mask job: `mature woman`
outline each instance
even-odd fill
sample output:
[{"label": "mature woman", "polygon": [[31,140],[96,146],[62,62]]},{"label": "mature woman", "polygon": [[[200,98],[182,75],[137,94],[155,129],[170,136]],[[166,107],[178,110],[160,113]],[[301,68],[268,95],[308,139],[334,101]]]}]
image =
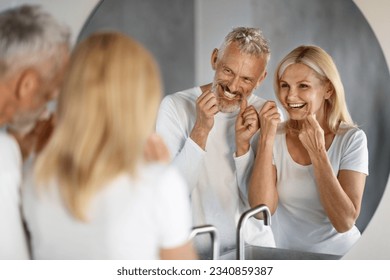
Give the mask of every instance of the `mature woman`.
[{"label": "mature woman", "polygon": [[71,57],[70,63],[58,104],[58,123],[51,140],[37,159],[34,175],[23,187],[23,205],[25,218],[30,232],[33,258],[42,259],[169,259],[194,258],[195,254],[188,239],[191,226],[189,202],[184,183],[175,170],[154,160],[166,157],[167,150],[158,137],[152,134],[161,93],[160,76],[154,59],[139,43],[119,33],[95,33],[78,45]]},{"label": "mature woman", "polygon": [[276,70],[274,84],[277,97],[289,116],[286,122],[279,125],[280,119],[274,102],[268,102],[259,113],[261,124],[261,134],[255,163],[250,183],[249,198],[251,206],[266,204],[273,214],[273,230],[277,247],[313,252],[343,255],[359,239],[360,233],[355,223],[360,211],[363,192],[368,171],[368,158],[367,141],[364,132],[355,126],[347,109],[342,82],[332,58],[323,50],[316,46],[300,46],[289,53],[279,64]]}]

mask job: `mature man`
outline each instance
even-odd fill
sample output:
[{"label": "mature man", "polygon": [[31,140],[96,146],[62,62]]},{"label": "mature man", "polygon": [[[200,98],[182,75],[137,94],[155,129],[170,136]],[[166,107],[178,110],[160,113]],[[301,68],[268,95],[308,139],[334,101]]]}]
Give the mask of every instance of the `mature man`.
[{"label": "mature man", "polygon": [[[21,217],[19,193],[22,176],[22,167],[23,161],[30,153],[34,153],[45,140],[42,135],[50,126],[50,121],[41,120],[47,116],[46,109],[47,102],[56,96],[58,91],[69,55],[69,47],[70,33],[68,28],[59,23],[50,15],[38,6],[26,5],[6,10],[0,13],[0,127],[3,127],[0,131],[0,222],[1,226],[0,235],[0,259],[24,259],[29,258],[28,247]],[[8,132],[4,131],[6,126]]]},{"label": "mature man", "polygon": [[[195,225],[211,224],[217,227],[221,237],[222,253],[234,248],[236,244],[236,225],[239,217],[244,210],[248,209],[247,196],[247,182],[254,158],[254,151],[255,135],[259,128],[258,111],[266,101],[254,95],[253,91],[259,86],[266,76],[266,66],[270,56],[269,46],[260,29],[239,27],[232,30],[227,36],[219,49],[214,49],[211,56],[211,65],[216,74],[212,83],[172,94],[165,97],[162,102],[157,121],[157,131],[163,138],[167,144],[173,157],[173,162],[179,169],[187,180],[189,186]],[[269,228],[264,226],[261,221],[255,221],[251,220],[246,231],[247,240],[258,245],[274,246],[273,236]],[[209,245],[205,240],[198,239],[196,243],[198,250],[201,255],[205,253]]]}]

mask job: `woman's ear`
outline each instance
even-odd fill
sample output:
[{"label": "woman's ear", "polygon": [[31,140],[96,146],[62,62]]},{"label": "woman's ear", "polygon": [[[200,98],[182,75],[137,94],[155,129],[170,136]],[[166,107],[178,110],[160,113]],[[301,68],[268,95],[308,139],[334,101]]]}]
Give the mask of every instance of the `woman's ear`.
[{"label": "woman's ear", "polygon": [[218,50],[219,49],[215,48],[212,53],[211,58],[211,66],[213,70],[216,70],[217,66],[218,54]]},{"label": "woman's ear", "polygon": [[334,92],[334,88],[333,86],[329,81],[326,86],[327,90],[326,88],[325,99],[329,99],[333,94]]},{"label": "woman's ear", "polygon": [[16,89],[16,97],[20,103],[31,102],[33,96],[35,95],[39,88],[41,82],[40,75],[37,70],[29,68],[29,69],[24,70],[19,77]]}]

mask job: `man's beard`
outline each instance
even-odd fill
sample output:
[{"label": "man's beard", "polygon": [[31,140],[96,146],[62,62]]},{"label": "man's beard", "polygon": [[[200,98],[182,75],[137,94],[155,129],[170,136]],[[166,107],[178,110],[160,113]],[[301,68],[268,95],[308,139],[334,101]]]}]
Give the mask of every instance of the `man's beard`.
[{"label": "man's beard", "polygon": [[219,99],[218,104],[218,108],[220,112],[227,113],[231,113],[239,110],[240,106],[239,101],[238,100],[233,103],[231,101],[227,102],[228,100],[223,99]]},{"label": "man's beard", "polygon": [[245,98],[243,94],[240,92],[235,93],[235,97],[231,99],[229,99],[225,96],[219,96],[225,94],[223,93],[218,92],[218,90],[223,91],[227,90],[227,86],[214,82],[213,81],[212,88],[212,92],[216,95],[217,99],[218,108],[220,112],[225,113],[231,113],[239,110],[242,98]]},{"label": "man's beard", "polygon": [[31,112],[27,112],[16,114],[8,125],[7,124],[8,128],[17,133],[20,135],[25,135],[32,131],[34,128],[38,120],[41,120],[46,118],[49,116],[49,112],[46,108],[46,106]]}]

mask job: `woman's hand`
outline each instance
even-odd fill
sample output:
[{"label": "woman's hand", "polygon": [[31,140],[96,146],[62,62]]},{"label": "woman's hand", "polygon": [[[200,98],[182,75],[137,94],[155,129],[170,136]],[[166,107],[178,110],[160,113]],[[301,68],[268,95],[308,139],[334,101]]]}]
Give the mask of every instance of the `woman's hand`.
[{"label": "woman's hand", "polygon": [[299,134],[299,138],[304,147],[308,151],[310,158],[314,155],[322,152],[326,152],[325,139],[324,135],[324,131],[316,119],[315,115],[310,114],[303,123],[301,130]]},{"label": "woman's hand", "polygon": [[144,157],[147,163],[148,162],[157,162],[168,163],[170,160],[170,154],[168,149],[161,137],[155,133],[152,133],[147,140],[144,150]]},{"label": "woman's hand", "polygon": [[265,137],[269,137],[273,138],[275,136],[277,129],[278,124],[281,122],[281,118],[275,102],[271,101],[267,101],[263,106],[260,111],[259,114],[260,124],[261,134],[265,136]]}]

